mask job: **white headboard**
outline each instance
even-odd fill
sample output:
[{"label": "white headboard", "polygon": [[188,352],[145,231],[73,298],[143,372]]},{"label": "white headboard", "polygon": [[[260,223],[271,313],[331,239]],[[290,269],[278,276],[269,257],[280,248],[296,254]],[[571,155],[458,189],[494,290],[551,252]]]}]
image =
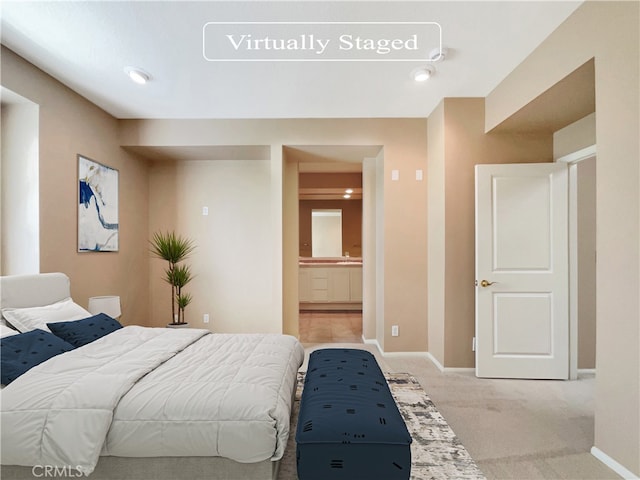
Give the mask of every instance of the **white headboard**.
[{"label": "white headboard", "polygon": [[70,279],[65,273],[44,273],[42,274],[4,276],[0,277],[0,308],[20,308],[35,307],[49,305],[64,299],[70,297]]}]

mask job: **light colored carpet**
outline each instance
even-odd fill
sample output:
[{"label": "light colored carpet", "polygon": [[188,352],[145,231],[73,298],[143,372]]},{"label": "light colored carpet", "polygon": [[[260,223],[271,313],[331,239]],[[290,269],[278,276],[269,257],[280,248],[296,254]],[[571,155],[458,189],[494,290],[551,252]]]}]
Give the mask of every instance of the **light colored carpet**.
[{"label": "light colored carpet", "polygon": [[[411,480],[446,480],[450,479],[469,480],[485,480],[484,476],[421,386],[412,376],[404,373],[385,374],[388,384],[413,440],[411,446]],[[278,480],[297,480],[295,434],[300,400],[303,388],[304,374],[299,372],[298,387],[293,408],[290,435],[285,455],[281,462]]]},{"label": "light colored carpet", "polygon": [[621,478],[589,453],[594,441],[594,397],[595,375],[584,374],[574,381],[505,380],[479,379],[470,371],[441,372],[422,354],[395,356],[382,356],[375,346],[368,344],[305,344],[307,354],[316,349],[329,347],[362,348],[374,354],[384,372],[408,372],[419,382],[488,480],[616,480]]}]

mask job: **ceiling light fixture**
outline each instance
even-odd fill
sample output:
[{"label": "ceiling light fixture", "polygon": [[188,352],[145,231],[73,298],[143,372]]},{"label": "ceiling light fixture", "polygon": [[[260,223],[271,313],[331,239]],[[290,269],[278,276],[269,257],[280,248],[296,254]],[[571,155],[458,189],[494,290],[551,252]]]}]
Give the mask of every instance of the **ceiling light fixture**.
[{"label": "ceiling light fixture", "polygon": [[132,67],[125,67],[124,72],[136,83],[142,85],[146,84],[150,79],[150,75],[146,72],[138,68]]},{"label": "ceiling light fixture", "polygon": [[351,195],[349,194],[345,194],[344,193],[343,198],[347,199],[351,198]]},{"label": "ceiling light fixture", "polygon": [[423,82],[429,79],[436,71],[434,67],[430,65],[425,66],[417,68],[412,71],[411,76],[416,82]]},{"label": "ceiling light fixture", "polygon": [[353,193],[353,189],[349,188],[345,190],[346,195],[347,194],[351,194]]}]

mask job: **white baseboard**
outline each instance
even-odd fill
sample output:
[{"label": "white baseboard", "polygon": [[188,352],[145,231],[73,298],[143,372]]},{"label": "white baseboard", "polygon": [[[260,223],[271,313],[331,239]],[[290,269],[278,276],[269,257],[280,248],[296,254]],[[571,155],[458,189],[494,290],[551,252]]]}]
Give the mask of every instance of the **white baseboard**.
[{"label": "white baseboard", "polygon": [[382,356],[391,358],[396,357],[424,357],[432,362],[441,373],[475,373],[475,368],[457,368],[443,367],[441,363],[429,352],[420,352],[416,351],[408,352],[385,352],[380,345],[377,339],[366,339],[363,335],[362,339],[365,344],[375,345]]},{"label": "white baseboard", "polygon": [[445,367],[439,362],[437,358],[432,355],[431,353],[427,352],[427,356],[432,363],[436,366],[441,373],[475,373],[475,368],[453,367]]},{"label": "white baseboard", "polygon": [[383,356],[388,357],[427,357],[428,353],[424,352],[413,351],[411,352],[382,352]]},{"label": "white baseboard", "polygon": [[363,336],[362,335],[362,339],[365,344],[368,344],[375,345],[379,352],[382,354],[384,353],[380,345],[377,340],[378,339],[367,339]]},{"label": "white baseboard", "polygon": [[427,352],[427,358],[437,367],[440,372],[444,373],[445,370],[443,366],[431,353]]},{"label": "white baseboard", "polygon": [[640,477],[637,476],[629,470],[598,448],[594,446],[591,449],[590,453],[600,461],[619,475],[623,478],[627,480],[636,480],[640,479]]},{"label": "white baseboard", "polygon": [[365,344],[375,345],[380,353],[382,355],[386,357],[407,357],[426,356],[429,354],[426,352],[385,352],[382,348],[377,339],[367,339],[362,335],[362,339]]},{"label": "white baseboard", "polygon": [[476,370],[475,368],[459,367],[445,367],[444,369],[444,373],[471,373],[475,374]]},{"label": "white baseboard", "polygon": [[577,372],[579,374],[588,374],[595,375],[596,373],[596,369],[594,368],[592,369],[578,369]]}]

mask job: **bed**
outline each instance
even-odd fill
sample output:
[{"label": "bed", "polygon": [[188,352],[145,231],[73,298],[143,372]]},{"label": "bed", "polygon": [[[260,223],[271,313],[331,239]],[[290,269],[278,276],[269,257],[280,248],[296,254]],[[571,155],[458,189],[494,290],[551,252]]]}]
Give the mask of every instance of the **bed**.
[{"label": "bed", "polygon": [[[91,479],[175,479],[180,478],[275,479],[287,441],[296,374],[304,358],[304,350],[295,337],[272,334],[213,334],[207,330],[152,328],[136,326],[121,327],[108,317],[82,319],[85,313],[74,311],[72,322],[59,318],[44,324],[43,329],[28,316],[43,306],[47,315],[51,306],[71,302],[69,280],[63,273],[0,277],[0,292],[3,317],[31,331],[10,338],[38,335],[36,344],[58,349],[57,338],[47,327],[71,342],[57,354],[12,380],[1,392],[1,448],[2,478],[32,478],[56,472],[71,476],[89,475]],[[84,343],[81,337],[104,325],[109,325],[109,332]],[[9,348],[3,343],[3,377]],[[66,337],[59,332],[71,326],[75,337]]]}]

